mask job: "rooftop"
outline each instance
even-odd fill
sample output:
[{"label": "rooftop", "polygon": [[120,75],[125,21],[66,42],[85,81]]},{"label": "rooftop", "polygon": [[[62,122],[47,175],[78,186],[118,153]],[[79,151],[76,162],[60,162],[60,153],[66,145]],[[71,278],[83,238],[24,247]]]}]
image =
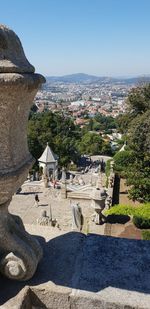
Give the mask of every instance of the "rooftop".
[{"label": "rooftop", "polygon": [[38,161],[44,163],[53,163],[57,161],[57,157],[53,152],[49,146],[47,142],[47,145],[42,155],[41,156]]}]

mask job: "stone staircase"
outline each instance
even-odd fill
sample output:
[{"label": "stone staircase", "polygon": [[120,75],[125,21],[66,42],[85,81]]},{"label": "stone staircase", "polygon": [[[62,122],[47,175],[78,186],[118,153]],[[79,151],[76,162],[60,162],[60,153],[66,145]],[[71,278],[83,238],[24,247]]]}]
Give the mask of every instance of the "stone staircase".
[{"label": "stone staircase", "polygon": [[72,199],[70,198],[78,199],[86,199],[90,200],[91,198],[91,194],[87,192],[83,191],[84,192],[80,191],[74,191],[72,192],[67,192],[67,198],[68,198]]}]

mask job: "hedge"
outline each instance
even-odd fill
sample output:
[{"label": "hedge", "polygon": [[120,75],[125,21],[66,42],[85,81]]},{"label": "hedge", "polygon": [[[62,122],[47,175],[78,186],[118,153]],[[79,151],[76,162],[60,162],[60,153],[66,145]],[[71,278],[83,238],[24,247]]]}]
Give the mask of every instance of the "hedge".
[{"label": "hedge", "polygon": [[133,218],[133,222],[137,228],[144,229],[149,229],[150,227],[150,219],[145,218],[138,216],[134,216]]},{"label": "hedge", "polygon": [[146,203],[148,204],[142,204],[139,206],[121,205],[116,205],[110,208],[109,210],[105,211],[105,214],[108,215],[128,215],[133,217],[133,222],[136,226],[137,227],[142,229],[146,229],[150,228],[150,203]]}]

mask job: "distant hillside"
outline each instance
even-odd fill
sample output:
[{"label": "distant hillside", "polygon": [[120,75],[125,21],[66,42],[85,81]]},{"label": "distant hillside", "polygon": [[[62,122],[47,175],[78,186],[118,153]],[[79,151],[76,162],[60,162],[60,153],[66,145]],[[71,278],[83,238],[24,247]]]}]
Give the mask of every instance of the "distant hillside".
[{"label": "distant hillside", "polygon": [[95,76],[82,73],[77,73],[75,74],[68,75],[62,76],[58,76],[46,77],[47,81],[53,81],[64,82],[73,83],[86,82],[90,82],[99,80],[99,77]]},{"label": "distant hillside", "polygon": [[143,83],[141,82],[145,83],[149,83],[150,81],[150,76],[138,76],[140,77],[126,78],[118,79],[119,81],[127,84],[134,84]]},{"label": "distant hillside", "polygon": [[92,75],[90,75],[82,73],[78,73],[74,74],[61,76],[50,76],[46,77],[47,81],[50,82],[54,82],[73,83],[90,83],[94,82],[105,83],[118,83],[133,84],[137,84],[141,82],[150,82],[150,76],[142,76],[130,78],[120,78],[106,77],[102,76],[100,77]]}]

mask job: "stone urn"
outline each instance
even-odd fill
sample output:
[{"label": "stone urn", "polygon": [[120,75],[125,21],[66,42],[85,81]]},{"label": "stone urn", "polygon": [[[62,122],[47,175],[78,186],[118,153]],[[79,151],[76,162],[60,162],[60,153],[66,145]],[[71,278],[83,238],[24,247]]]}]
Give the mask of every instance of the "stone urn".
[{"label": "stone urn", "polygon": [[103,214],[102,216],[102,211],[105,207],[105,201],[107,196],[106,192],[102,187],[101,191],[99,188],[94,188],[91,195],[92,202],[91,205],[93,207],[95,211],[95,215],[94,218],[95,216],[94,222],[97,224],[101,224],[102,222]]},{"label": "stone urn", "polygon": [[0,25],[0,124],[0,211],[0,271],[9,278],[20,280],[26,280],[32,277],[42,256],[42,250],[38,242],[34,237],[29,235],[25,230],[22,221],[18,216],[12,215],[8,212],[8,207],[13,195],[20,187],[27,177],[29,169],[32,165],[34,160],[28,150],[27,137],[27,124],[29,112],[35,95],[39,87],[45,80],[43,76],[34,73],[34,67],[30,64],[26,58],[20,41],[14,32],[5,26]]}]

